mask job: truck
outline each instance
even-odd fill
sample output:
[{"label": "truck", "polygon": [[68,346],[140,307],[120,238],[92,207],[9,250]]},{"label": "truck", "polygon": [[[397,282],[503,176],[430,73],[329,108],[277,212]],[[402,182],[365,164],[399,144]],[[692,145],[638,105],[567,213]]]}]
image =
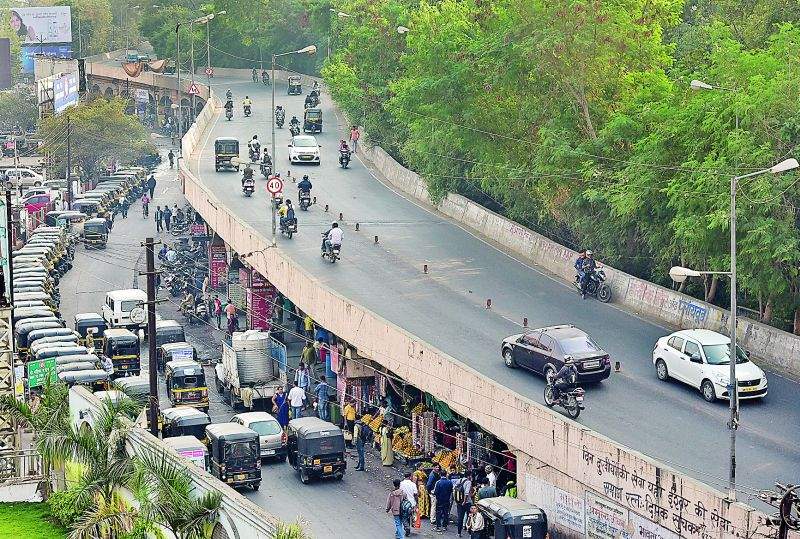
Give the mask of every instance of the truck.
[{"label": "truck", "polygon": [[279,367],[271,354],[271,339],[269,333],[257,330],[250,330],[242,332],[234,332],[232,336],[223,342],[221,361],[215,365],[216,386],[224,401],[228,403],[235,409],[240,405],[245,409],[270,411],[272,407],[271,400],[278,386],[281,386]]}]

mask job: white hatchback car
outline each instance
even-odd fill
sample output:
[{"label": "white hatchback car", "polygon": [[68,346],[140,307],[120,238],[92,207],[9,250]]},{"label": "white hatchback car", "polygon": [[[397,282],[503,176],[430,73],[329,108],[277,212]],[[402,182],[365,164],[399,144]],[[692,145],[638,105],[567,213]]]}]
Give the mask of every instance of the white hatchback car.
[{"label": "white hatchback car", "polygon": [[306,135],[298,135],[293,137],[289,145],[289,158],[290,164],[296,164],[305,163],[320,165],[320,148],[314,136]]},{"label": "white hatchback car", "polygon": [[[673,378],[699,389],[704,399],[710,402],[720,399],[728,399],[730,340],[727,336],[705,329],[680,330],[658,340],[653,351],[653,361],[658,378],[663,381]],[[762,369],[750,361],[747,353],[738,347],[737,355],[736,374],[739,399],[763,398],[767,393],[768,386],[766,376]]]}]

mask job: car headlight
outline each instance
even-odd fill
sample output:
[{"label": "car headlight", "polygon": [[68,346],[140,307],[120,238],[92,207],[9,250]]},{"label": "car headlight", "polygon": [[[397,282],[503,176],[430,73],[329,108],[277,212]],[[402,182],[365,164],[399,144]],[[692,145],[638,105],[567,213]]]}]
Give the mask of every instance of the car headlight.
[{"label": "car headlight", "polygon": [[727,385],[730,379],[730,377],[722,373],[715,373],[712,377],[715,382],[723,386]]}]

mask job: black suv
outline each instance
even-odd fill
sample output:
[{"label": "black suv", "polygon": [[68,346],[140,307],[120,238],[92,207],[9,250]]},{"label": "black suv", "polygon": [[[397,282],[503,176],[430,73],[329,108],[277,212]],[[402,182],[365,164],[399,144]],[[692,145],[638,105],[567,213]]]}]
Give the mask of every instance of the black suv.
[{"label": "black suv", "polygon": [[547,380],[564,365],[565,358],[570,357],[574,360],[578,373],[578,383],[598,382],[609,377],[611,372],[610,356],[594,342],[588,334],[572,325],[559,325],[530,330],[527,333],[512,335],[502,341],[501,353],[505,363],[509,368],[522,367],[544,376]]}]

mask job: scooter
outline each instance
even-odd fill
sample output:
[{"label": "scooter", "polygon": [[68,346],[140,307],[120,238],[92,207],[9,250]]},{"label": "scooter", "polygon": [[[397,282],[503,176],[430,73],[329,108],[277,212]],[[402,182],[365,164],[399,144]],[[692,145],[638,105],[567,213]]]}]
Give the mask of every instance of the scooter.
[{"label": "scooter", "polygon": [[296,136],[300,134],[300,129],[299,125],[293,124],[290,127],[290,133],[292,137]]},{"label": "scooter", "polygon": [[580,415],[580,411],[585,409],[584,402],[585,391],[579,387],[558,390],[558,397],[555,396],[556,390],[552,382],[548,381],[544,391],[544,402],[549,407],[556,405],[563,407],[566,411],[570,418],[575,419]]},{"label": "scooter", "polygon": [[267,178],[272,174],[272,168],[271,163],[266,163],[262,162],[260,166],[260,171],[263,176]]},{"label": "scooter", "polygon": [[351,152],[348,150],[340,150],[339,163],[343,169],[347,169],[351,159]]},{"label": "scooter", "polygon": [[242,190],[245,197],[251,197],[254,192],[255,186],[255,181],[252,179],[244,180]]},{"label": "scooter", "polygon": [[194,312],[194,316],[198,321],[202,320],[204,322],[208,322],[209,318],[209,313],[207,305],[204,301],[199,301],[196,305]]},{"label": "scooter", "polygon": [[291,220],[291,222],[287,219],[282,220],[280,224],[280,232],[285,235],[291,240],[293,233],[296,233],[298,229],[297,224],[297,218]]},{"label": "scooter", "polygon": [[[596,297],[600,302],[607,303],[611,300],[612,294],[611,288],[605,283],[606,277],[604,270],[599,267],[588,276],[588,281],[585,294]],[[577,274],[573,284],[580,294],[582,291],[580,278]]]},{"label": "scooter", "polygon": [[249,117],[251,114],[251,106],[249,105],[244,105],[244,107],[243,108],[245,117]]},{"label": "scooter", "polygon": [[298,196],[299,204],[302,211],[307,211],[311,204],[312,204],[312,200],[309,191],[299,191]]},{"label": "scooter", "polygon": [[233,110],[229,108],[227,109],[226,110],[226,117],[228,121],[232,120],[233,114]]},{"label": "scooter", "polygon": [[276,124],[278,128],[282,128],[285,122],[285,116],[281,114],[280,115],[276,115]]},{"label": "scooter", "polygon": [[266,71],[262,73],[262,81],[264,85],[268,86],[270,85],[270,81],[269,76]]},{"label": "scooter", "polygon": [[[322,258],[327,260],[332,263],[335,263],[340,257],[340,253],[341,245],[333,245],[326,241],[323,241]],[[322,235],[324,237],[327,235],[324,232]]]}]

